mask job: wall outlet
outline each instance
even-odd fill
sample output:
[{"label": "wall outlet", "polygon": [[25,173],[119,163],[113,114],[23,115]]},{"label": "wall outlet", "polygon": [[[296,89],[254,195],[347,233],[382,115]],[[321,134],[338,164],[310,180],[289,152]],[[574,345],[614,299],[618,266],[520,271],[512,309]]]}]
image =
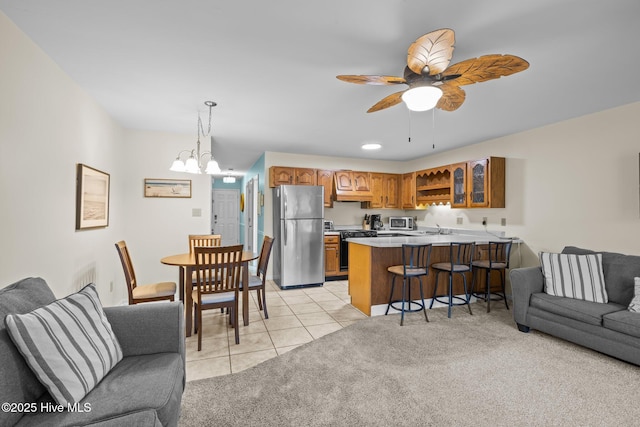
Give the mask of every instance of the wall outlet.
[{"label": "wall outlet", "polygon": [[113,281],[110,281],[110,292],[113,292]]},{"label": "wall outlet", "polygon": [[506,218],[501,218],[501,224],[502,226],[506,226],[507,223],[506,220],[507,222]]},{"label": "wall outlet", "polygon": [[202,215],[202,210],[199,208],[193,208],[192,211],[192,217],[201,217]]},{"label": "wall outlet", "polygon": [[484,226],[488,225],[487,224],[487,217],[483,217],[482,224]]},{"label": "wall outlet", "polygon": [[457,224],[459,225],[463,224],[463,218],[461,217],[457,217],[456,220]]}]

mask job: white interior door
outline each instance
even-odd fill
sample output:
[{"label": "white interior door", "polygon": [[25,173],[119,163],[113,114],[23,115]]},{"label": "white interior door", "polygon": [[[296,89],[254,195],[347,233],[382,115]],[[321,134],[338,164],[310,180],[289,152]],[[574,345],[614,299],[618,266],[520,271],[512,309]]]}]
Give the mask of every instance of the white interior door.
[{"label": "white interior door", "polygon": [[239,244],[239,201],[240,195],[238,189],[212,189],[212,234],[221,234],[221,244],[224,246]]},{"label": "white interior door", "polygon": [[245,250],[255,252],[259,252],[258,243],[257,207],[258,203],[258,190],[259,192],[258,181],[259,177],[257,175],[247,182],[245,189],[246,198],[245,201]]}]

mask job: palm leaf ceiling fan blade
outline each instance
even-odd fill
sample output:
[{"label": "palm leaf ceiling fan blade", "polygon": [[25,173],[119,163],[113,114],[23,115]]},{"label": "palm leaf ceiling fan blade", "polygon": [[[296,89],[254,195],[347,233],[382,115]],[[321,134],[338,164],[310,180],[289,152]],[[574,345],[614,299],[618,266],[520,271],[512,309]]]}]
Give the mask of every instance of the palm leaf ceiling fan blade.
[{"label": "palm leaf ceiling fan blade", "polygon": [[442,73],[443,77],[458,75],[455,79],[455,84],[459,86],[468,85],[510,75],[525,70],[529,67],[529,63],[522,58],[512,55],[491,54],[475,58],[466,60],[450,66],[446,71]]},{"label": "palm leaf ceiling fan blade", "polygon": [[455,38],[453,30],[449,29],[441,29],[429,33],[422,36],[412,43],[408,49],[407,62],[408,67],[415,73],[419,75],[425,74],[432,75],[442,73],[448,66],[450,62],[454,48]]},{"label": "palm leaf ceiling fan blade", "polygon": [[391,94],[379,101],[368,110],[367,109],[367,113],[378,111],[384,109],[394,106],[400,103],[402,100],[401,96],[407,90],[404,90]]},{"label": "palm leaf ceiling fan blade", "polygon": [[438,87],[443,91],[443,94],[435,107],[445,111],[453,111],[457,109],[462,105],[466,98],[466,95],[463,89],[462,89],[454,83],[446,82]]},{"label": "palm leaf ceiling fan blade", "polygon": [[376,85],[384,85],[403,84],[407,83],[403,77],[392,76],[370,75],[339,75],[335,76],[340,80],[351,83],[359,84]]}]

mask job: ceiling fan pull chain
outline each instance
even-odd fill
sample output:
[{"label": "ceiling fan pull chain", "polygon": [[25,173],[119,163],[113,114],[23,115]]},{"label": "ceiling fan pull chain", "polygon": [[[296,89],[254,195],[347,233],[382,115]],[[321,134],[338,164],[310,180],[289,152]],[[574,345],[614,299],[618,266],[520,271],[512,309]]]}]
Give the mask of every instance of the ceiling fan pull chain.
[{"label": "ceiling fan pull chain", "polygon": [[412,125],[412,123],[411,110],[408,109],[409,125],[409,131],[408,142],[411,143]]},{"label": "ceiling fan pull chain", "polygon": [[435,108],[433,108],[432,111],[432,149],[435,149]]}]

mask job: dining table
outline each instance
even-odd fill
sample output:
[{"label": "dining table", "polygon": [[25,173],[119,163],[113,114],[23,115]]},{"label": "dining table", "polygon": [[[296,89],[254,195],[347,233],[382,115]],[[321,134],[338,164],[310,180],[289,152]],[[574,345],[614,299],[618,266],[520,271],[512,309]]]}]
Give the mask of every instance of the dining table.
[{"label": "dining table", "polygon": [[[184,303],[185,313],[185,318],[186,336],[191,336],[193,319],[193,308],[192,291],[193,287],[192,278],[194,269],[196,265],[195,253],[184,253],[164,257],[160,260],[163,265],[179,266],[179,298]],[[251,251],[243,251],[241,260],[242,266],[242,283],[247,285],[249,276],[248,267],[249,262],[257,259],[260,255]],[[244,326],[249,325],[249,308],[248,304],[249,298],[249,287],[243,284],[242,289],[242,300],[243,322]]]}]

